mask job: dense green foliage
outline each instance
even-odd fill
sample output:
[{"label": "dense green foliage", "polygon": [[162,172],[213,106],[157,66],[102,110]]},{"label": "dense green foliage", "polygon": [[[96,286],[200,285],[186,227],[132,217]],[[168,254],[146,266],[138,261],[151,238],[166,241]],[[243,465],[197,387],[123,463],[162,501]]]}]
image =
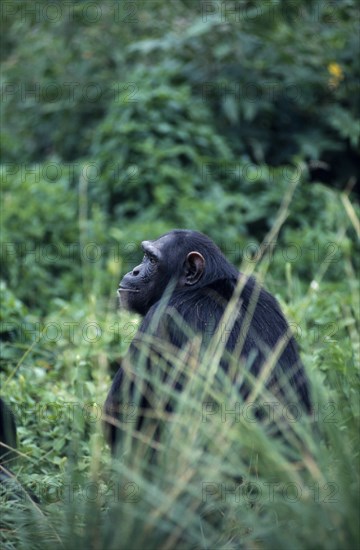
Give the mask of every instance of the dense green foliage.
[{"label": "dense green foliage", "polygon": [[[204,2],[192,0],[133,2],[30,2],[19,0],[3,2],[1,19],[2,51],[2,176],[1,373],[1,394],[13,407],[19,427],[19,458],[11,467],[20,481],[41,497],[40,508],[1,493],[2,519],[1,542],[4,548],[270,548],[353,548],[357,547],[359,382],[359,205],[355,184],[359,153],[359,105],[358,8],[355,1]],[[214,402],[232,409],[238,397],[224,378],[222,389],[208,389],[216,361],[193,365],[193,380],[184,395],[178,397],[174,418],[164,423],[165,443],[153,464],[146,461],[151,447],[147,437],[131,439],[133,423],[122,427],[126,436],[123,457],[112,465],[103,439],[98,414],[120,357],[125,354],[139,319],[116,311],[115,290],[120,277],[141,259],[139,243],[176,227],[197,229],[211,236],[235,265],[257,274],[278,298],[296,333],[313,387],[319,422],[314,432],[304,420],[294,426],[306,449],[295,445],[294,454],[252,422],[222,421],[217,414],[202,423],[202,407],[209,393]],[[230,495],[235,480],[245,479],[240,492]],[[154,379],[160,396],[167,392],[160,379]]]}]

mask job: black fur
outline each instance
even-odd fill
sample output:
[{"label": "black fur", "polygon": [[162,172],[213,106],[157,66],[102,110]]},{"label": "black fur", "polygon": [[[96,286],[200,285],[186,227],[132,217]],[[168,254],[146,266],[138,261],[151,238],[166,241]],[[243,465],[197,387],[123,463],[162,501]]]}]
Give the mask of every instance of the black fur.
[{"label": "black fur", "polygon": [[[14,459],[14,454],[12,450],[7,447],[16,448],[16,443],[17,437],[15,419],[11,410],[5,402],[0,397],[0,466],[4,466],[8,471],[8,465],[10,461]],[[8,477],[4,469],[0,469],[0,481]]]}]

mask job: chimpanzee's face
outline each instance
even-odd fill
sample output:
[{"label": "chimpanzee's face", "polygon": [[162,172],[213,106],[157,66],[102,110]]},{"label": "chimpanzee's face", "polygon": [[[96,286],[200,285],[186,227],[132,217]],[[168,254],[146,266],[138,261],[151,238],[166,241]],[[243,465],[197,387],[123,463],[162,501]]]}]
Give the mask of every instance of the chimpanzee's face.
[{"label": "chimpanzee's face", "polygon": [[194,285],[200,278],[204,269],[205,261],[201,254],[194,251],[186,253],[181,245],[171,232],[153,241],[143,241],[141,246],[144,252],[143,261],[131,271],[124,276],[120,283],[118,290],[121,305],[127,309],[134,311],[145,316],[151,306],[158,301],[171,281],[173,281],[176,288]]}]

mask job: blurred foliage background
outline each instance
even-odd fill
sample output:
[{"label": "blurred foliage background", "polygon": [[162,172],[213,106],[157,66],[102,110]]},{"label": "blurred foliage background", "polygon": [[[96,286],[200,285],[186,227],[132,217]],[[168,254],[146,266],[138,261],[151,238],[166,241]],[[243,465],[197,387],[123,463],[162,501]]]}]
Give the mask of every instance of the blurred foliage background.
[{"label": "blurred foliage background", "polygon": [[[103,2],[15,1],[1,3],[2,178],[1,379],[5,396],[16,410],[43,402],[75,399],[102,403],[118,360],[129,344],[128,318],[117,317],[115,291],[120,277],[141,259],[140,242],[177,227],[200,230],[214,239],[233,263],[246,269],[254,267],[280,302],[295,327],[305,362],[322,387],[324,383],[342,411],[341,432],[348,435],[346,471],[354,456],[352,445],[357,439],[352,420],[358,421],[358,342],[359,197],[357,174],[359,163],[359,10],[356,0],[287,2],[164,0]],[[71,424],[40,422],[25,414],[19,415],[22,451],[32,459],[22,467],[29,484],[46,477],[60,484],[75,431],[82,434],[70,454],[77,457],[76,474],[80,478],[90,465],[89,429],[79,417]],[[352,548],[354,516],[340,517],[318,505],[313,519],[328,548]],[[312,521],[291,533],[295,539],[280,541],[256,509],[245,514],[253,533],[267,533],[269,547],[311,547]],[[95,321],[102,329],[100,338],[82,330]],[[327,466],[334,477],[334,464],[346,464],[332,455]],[[262,241],[271,242],[259,263]],[[348,508],[356,511],[350,486]],[[338,536],[326,525],[334,519]],[[162,537],[151,539],[156,548]]]},{"label": "blurred foliage background", "polygon": [[[358,48],[358,11],[355,2],[252,2],[153,1],[147,2],[70,3],[65,6],[60,2],[5,2],[2,19],[2,124],[4,213],[4,242],[26,245],[20,255],[27,265],[11,250],[5,255],[4,276],[17,290],[18,296],[33,306],[48,310],[50,297],[67,297],[77,289],[83,266],[78,253],[67,262],[62,251],[49,253],[50,260],[34,261],[33,248],[45,244],[51,247],[95,241],[102,248],[95,269],[108,269],[109,250],[118,249],[120,259],[128,256],[128,245],[178,226],[199,229],[234,251],[232,261],[239,263],[248,238],[260,242],[273,222],[275,213],[288,186],[296,176],[300,181],[283,237],[302,245],[320,216],[326,218],[328,234],[317,228],[312,240],[323,248],[336,229],[336,197],[318,184],[325,183],[332,189],[353,191],[359,154]],[[311,265],[304,266],[303,275],[313,277]],[[342,242],[345,254],[352,254],[351,244]]]}]

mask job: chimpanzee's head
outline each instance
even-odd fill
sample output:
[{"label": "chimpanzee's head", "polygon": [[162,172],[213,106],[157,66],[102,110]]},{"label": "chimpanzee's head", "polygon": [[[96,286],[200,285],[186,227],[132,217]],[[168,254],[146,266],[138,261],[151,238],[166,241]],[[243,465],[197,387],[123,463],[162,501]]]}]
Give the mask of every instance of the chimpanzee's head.
[{"label": "chimpanzee's head", "polygon": [[218,278],[229,276],[229,271],[236,276],[237,272],[234,267],[229,264],[216,245],[206,236],[198,232],[187,230],[174,230],[153,241],[143,241],[141,246],[144,252],[143,262],[124,276],[119,285],[118,292],[122,306],[143,315],[147,313],[151,306],[160,299],[170,282],[174,285],[174,289],[199,288]]}]

